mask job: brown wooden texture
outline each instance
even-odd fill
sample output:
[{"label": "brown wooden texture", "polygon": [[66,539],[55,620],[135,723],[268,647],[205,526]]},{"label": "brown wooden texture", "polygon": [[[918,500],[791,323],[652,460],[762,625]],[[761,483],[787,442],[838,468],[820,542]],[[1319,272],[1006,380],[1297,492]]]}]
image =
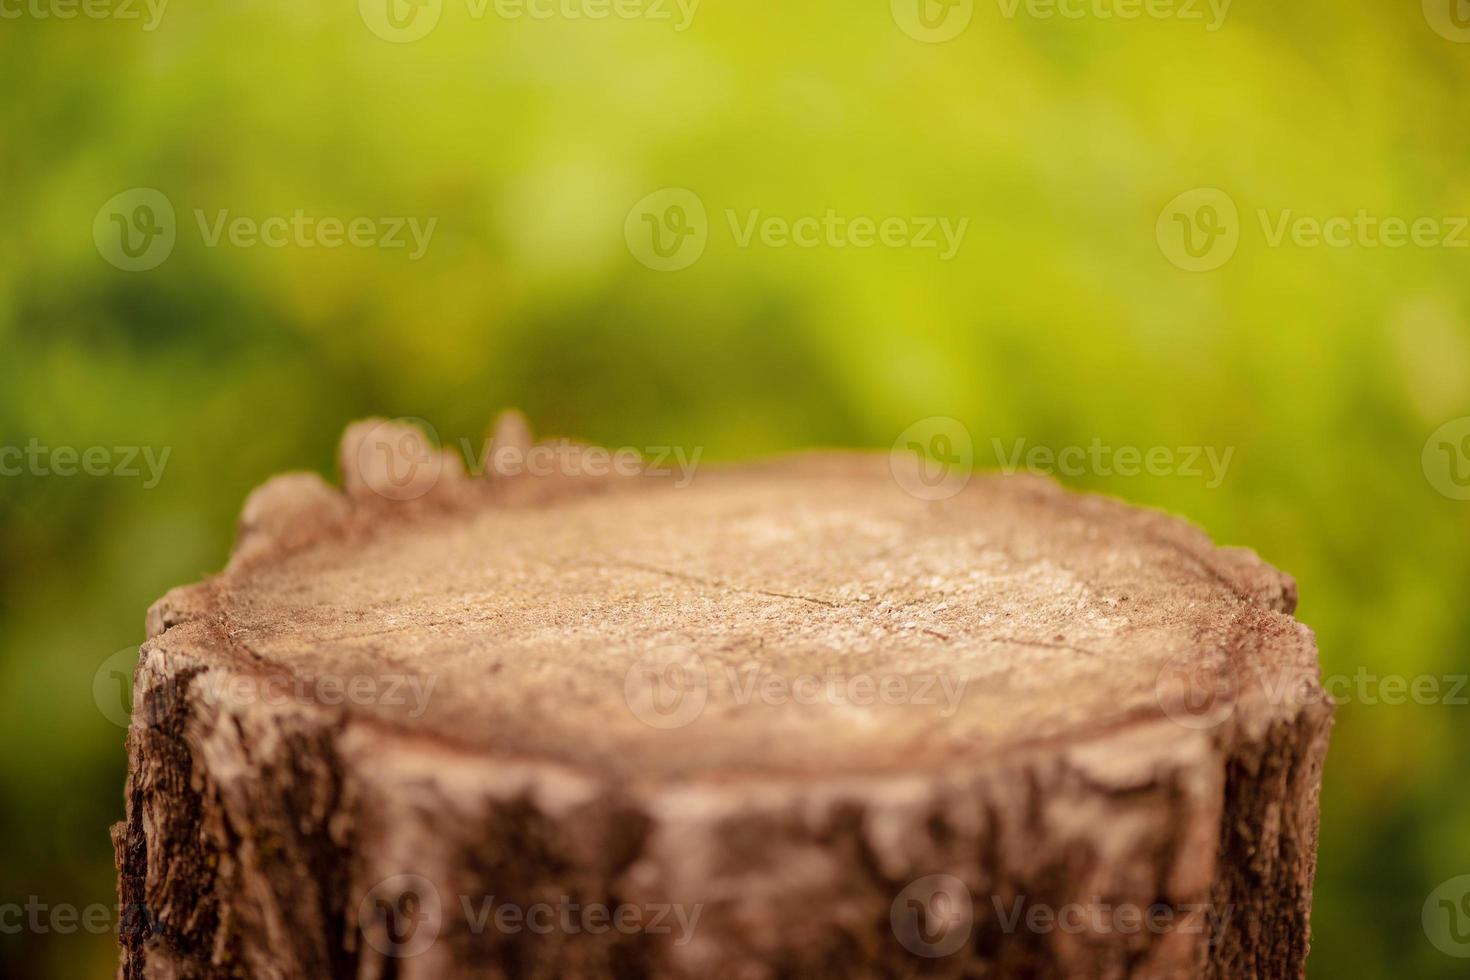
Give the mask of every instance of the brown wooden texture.
[{"label": "brown wooden texture", "polygon": [[[366,421],[343,436],[344,491],[307,474],[276,477],[246,501],[235,555],[220,576],[172,592],[152,608],[135,684],[127,820],[115,830],[123,905],[147,908],[149,928],[123,936],[124,977],[341,977],[1292,977],[1304,972],[1321,774],[1332,710],[1319,689],[1313,636],[1294,619],[1295,584],[1245,550],[1219,548],[1184,521],[1026,477],[977,477],[943,501],[907,493],[918,459],[833,452],[678,474],[587,475],[606,466],[597,450],[563,443],[541,451],[554,473],[471,478],[409,428]],[[496,427],[496,447],[530,451],[525,425],[510,415]]]}]

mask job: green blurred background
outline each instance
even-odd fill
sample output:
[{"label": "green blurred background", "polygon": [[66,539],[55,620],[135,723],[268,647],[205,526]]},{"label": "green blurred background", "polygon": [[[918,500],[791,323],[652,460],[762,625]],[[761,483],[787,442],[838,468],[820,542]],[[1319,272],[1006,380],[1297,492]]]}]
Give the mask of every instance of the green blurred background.
[{"label": "green blurred background", "polygon": [[[1235,447],[1223,484],[1182,476],[1066,476],[1066,482],[1176,511],[1295,574],[1329,674],[1459,675],[1470,669],[1470,504],[1438,491],[1420,459],[1432,431],[1470,412],[1470,249],[1270,244],[1257,215],[1438,217],[1470,214],[1469,49],[1427,4],[1237,2],[1221,24],[1175,17],[1049,19],[987,1],[946,11],[970,23],[944,44],[914,39],[886,1],[703,0],[690,22],[667,0],[668,20],[507,17],[453,0],[396,16],[439,19],[421,40],[391,42],[381,3],[172,4],[159,21],[46,17],[4,0],[0,40],[0,446],[171,447],[164,479],[22,474],[0,480],[0,902],[115,903],[108,826],[123,815],[124,733],[97,707],[93,676],[112,653],[143,640],[143,612],[159,594],[222,567],[243,496],[273,472],[305,468],[333,474],[334,442],[346,421],[373,414],[429,418],[446,441],[480,437],[497,407],[520,405],[540,431],[627,446],[696,445],[718,461],[813,445],[886,448],[915,420],[953,415],[973,433],[979,465],[997,465],[993,444]],[[1466,968],[1427,941],[1419,910],[1436,884],[1470,870],[1470,707],[1349,703],[1340,708],[1325,785],[1312,976],[1455,977]],[[725,212],[822,216],[829,207],[846,216],[965,216],[968,234],[951,262],[929,249],[738,246]],[[438,218],[429,251],[416,262],[393,248],[207,247],[193,214]],[[708,210],[708,248],[688,269],[659,273],[638,262],[623,231],[634,202],[666,186],[692,189]],[[177,210],[177,246],[156,269],[127,273],[106,261],[92,231],[104,201],[137,187],[160,190]],[[1212,272],[1176,268],[1155,226],[1175,195],[1199,187],[1222,189],[1240,209],[1237,252]],[[114,966],[113,934],[0,935],[0,974],[45,977],[105,976]]]}]

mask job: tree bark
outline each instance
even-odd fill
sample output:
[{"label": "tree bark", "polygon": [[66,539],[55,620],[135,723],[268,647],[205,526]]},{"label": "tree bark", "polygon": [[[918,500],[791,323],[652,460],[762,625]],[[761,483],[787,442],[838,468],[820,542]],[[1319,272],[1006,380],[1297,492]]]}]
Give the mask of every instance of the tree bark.
[{"label": "tree bark", "polygon": [[[1331,720],[1310,631],[1294,619],[1295,583],[1244,550],[1219,548],[1185,522],[1029,477],[974,477],[940,500],[920,459],[830,452],[681,475],[631,461],[570,443],[533,445],[513,415],[494,434],[502,474],[467,477],[458,458],[396,423],[357,423],[343,436],[341,492],[308,474],[278,476],[249,497],[230,566],[207,582],[175,590],[154,606],[136,674],[126,820],[114,829],[122,905],[147,912],[122,938],[122,977],[1291,977],[1304,975],[1322,768]],[[507,472],[539,454],[537,475]]]}]

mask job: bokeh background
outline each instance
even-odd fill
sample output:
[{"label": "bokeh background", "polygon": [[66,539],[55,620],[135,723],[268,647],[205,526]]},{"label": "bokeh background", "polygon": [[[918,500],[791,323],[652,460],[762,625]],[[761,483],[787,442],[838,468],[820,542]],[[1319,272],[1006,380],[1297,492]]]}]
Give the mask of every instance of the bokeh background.
[{"label": "bokeh background", "polygon": [[[949,415],[973,433],[977,465],[997,466],[996,444],[1234,448],[1226,479],[1085,472],[1064,482],[1176,511],[1295,574],[1329,674],[1441,676],[1470,672],[1470,505],[1420,458],[1431,432],[1470,413],[1470,247],[1271,244],[1258,215],[1445,217],[1470,214],[1469,48],[1452,4],[1237,0],[1224,15],[1119,17],[1109,1],[1073,20],[1001,1],[925,2],[942,44],[925,39],[905,1],[703,0],[689,18],[670,0],[634,19],[511,16],[461,0],[385,3],[177,3],[137,19],[51,16],[65,0],[4,0],[0,35],[0,446],[169,448],[164,478],[40,475],[33,466],[0,482],[0,903],[116,904],[107,827],[123,815],[124,741],[93,681],[112,655],[143,640],[143,610],[167,589],[222,567],[243,496],[273,472],[309,468],[334,476],[334,442],[346,421],[373,414],[428,418],[445,441],[480,437],[497,407],[520,405],[541,432],[633,446],[696,445],[718,461],[813,445],[885,448],[916,420]],[[1470,706],[1348,703],[1341,707],[1325,782],[1312,977],[1452,977],[1466,968],[1428,942],[1420,909],[1437,884],[1470,871]],[[740,246],[725,215],[822,215],[969,218],[961,250],[947,262],[928,249]],[[427,253],[372,247],[209,247],[194,211],[208,215],[437,218]],[[642,264],[625,229],[636,201],[665,187],[690,189],[708,211],[706,250],[686,269],[662,273]],[[176,210],[176,246],[154,269],[122,271],[93,231],[105,202],[136,187],[159,190]],[[1209,272],[1180,269],[1166,205],[1192,188],[1218,188],[1238,207],[1236,252]],[[114,968],[113,934],[0,934],[0,975],[102,977]]]}]

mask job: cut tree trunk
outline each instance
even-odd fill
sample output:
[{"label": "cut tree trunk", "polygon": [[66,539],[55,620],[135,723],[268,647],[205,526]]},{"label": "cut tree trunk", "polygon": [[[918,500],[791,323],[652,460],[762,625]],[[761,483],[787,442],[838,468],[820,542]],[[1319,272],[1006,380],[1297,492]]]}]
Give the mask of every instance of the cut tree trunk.
[{"label": "cut tree trunk", "polygon": [[629,475],[631,457],[563,443],[534,452],[518,416],[496,427],[496,463],[504,473],[519,458],[539,474],[466,477],[459,460],[398,423],[356,423],[343,438],[344,491],[302,473],[273,478],[246,501],[236,551],[223,574],[170,593],[152,608],[135,680],[126,820],[114,830],[123,906],[146,909],[146,927],[122,936],[123,977],[1299,977],[1305,970],[1322,767],[1331,720],[1310,631],[1294,619],[1295,584],[1245,550],[1218,548],[1186,522],[1028,477],[976,476],[946,499],[926,499],[934,475],[919,458],[830,452],[681,475],[645,465]]}]

